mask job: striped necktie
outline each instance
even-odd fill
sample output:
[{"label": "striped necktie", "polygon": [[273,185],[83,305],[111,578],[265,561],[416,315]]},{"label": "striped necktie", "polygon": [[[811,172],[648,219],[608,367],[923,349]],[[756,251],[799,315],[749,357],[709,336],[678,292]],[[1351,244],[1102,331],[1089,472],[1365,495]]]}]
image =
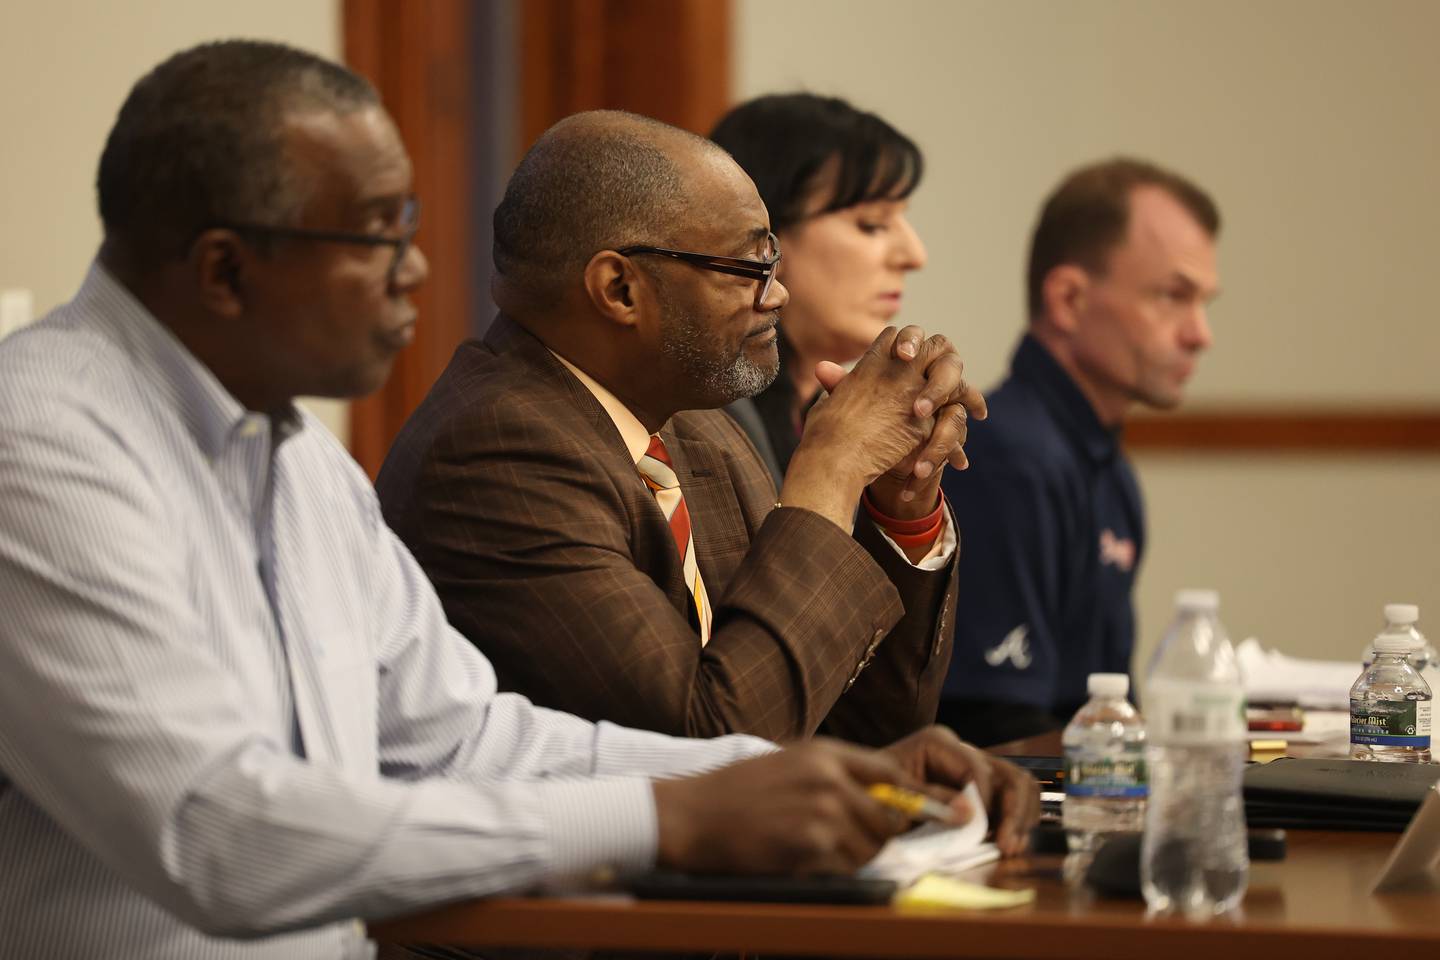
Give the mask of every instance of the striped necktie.
[{"label": "striped necktie", "polygon": [[652,434],[648,449],[638,462],[637,467],[646,484],[653,492],[668,522],[681,557],[685,581],[693,602],[698,621],[699,631],[702,646],[709,642],[712,612],[694,554],[694,545],[690,516],[672,462],[660,437]]}]

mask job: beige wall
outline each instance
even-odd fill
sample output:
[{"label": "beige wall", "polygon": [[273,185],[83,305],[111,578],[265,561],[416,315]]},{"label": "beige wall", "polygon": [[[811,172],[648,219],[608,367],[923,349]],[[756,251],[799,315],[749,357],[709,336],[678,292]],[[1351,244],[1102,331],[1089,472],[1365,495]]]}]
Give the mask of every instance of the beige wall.
[{"label": "beige wall", "polygon": [[[203,40],[239,36],[279,40],[334,58],[340,54],[339,0],[134,0],[9,0],[0,7],[0,229],[0,288],[32,289],[39,315],[72,296],[101,238],[93,188],[96,165],[105,138],[126,92],[142,74],[171,53]],[[347,430],[343,403],[314,400],[310,404],[343,439]]]},{"label": "beige wall", "polygon": [[[1227,216],[1221,259],[1226,292],[1214,313],[1218,342],[1194,384],[1194,397],[1207,402],[1440,402],[1440,383],[1432,374],[1440,333],[1428,288],[1440,219],[1440,124],[1434,123],[1440,63],[1427,49],[1440,30],[1440,4],[1422,0],[1346,1],[1007,0],[736,0],[736,89],[739,96],[799,87],[840,94],[886,115],[925,147],[931,172],[916,199],[915,220],[930,247],[932,265],[913,282],[904,317],[941,329],[962,344],[977,380],[999,377],[1021,320],[1020,275],[1026,234],[1042,194],[1073,164],[1124,149],[1180,167],[1214,190]],[[1440,589],[1434,544],[1440,543],[1440,458],[1353,461],[1317,458],[1146,458],[1137,460],[1149,502],[1152,546],[1140,582],[1142,656],[1156,640],[1176,586],[1213,583],[1223,590],[1228,625],[1300,655],[1350,657],[1374,627],[1379,604],[1415,599],[1440,628]],[[10,0],[0,12],[0,288],[31,288],[41,313],[70,295],[99,241],[92,180],[103,137],[130,83],[165,54],[205,38],[240,35],[280,39],[335,57],[339,46],[338,0],[143,0]],[[332,404],[329,421],[343,435],[343,410]]]},{"label": "beige wall", "polygon": [[[930,170],[912,208],[932,261],[913,281],[902,318],[941,330],[962,344],[972,373],[985,384],[1001,376],[1022,320],[1021,276],[1027,236],[1041,198],[1068,168],[1116,152],[1136,153],[1180,168],[1214,191],[1227,219],[1220,252],[1224,293],[1212,316],[1218,342],[1194,382],[1192,398],[1209,403],[1440,403],[1440,325],[1431,291],[1440,215],[1439,59],[1440,4],[1423,0],[1208,0],[1024,0],[737,0],[736,96],[799,88],[841,95],[882,114],[922,144]],[[1440,542],[1440,459],[1218,458],[1145,456],[1137,461],[1149,504],[1151,544],[1138,591],[1142,658],[1159,638],[1176,587],[1212,584],[1222,589],[1225,621],[1236,636],[1252,634],[1295,655],[1351,658],[1374,629],[1383,601],[1414,600],[1440,637],[1436,544]]]}]

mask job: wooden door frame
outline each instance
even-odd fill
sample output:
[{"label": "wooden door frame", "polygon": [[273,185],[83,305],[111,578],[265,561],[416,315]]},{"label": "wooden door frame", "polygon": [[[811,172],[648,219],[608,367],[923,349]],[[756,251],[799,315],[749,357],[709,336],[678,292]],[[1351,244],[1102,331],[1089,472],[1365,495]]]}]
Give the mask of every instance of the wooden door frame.
[{"label": "wooden door frame", "polygon": [[414,187],[423,204],[422,222],[416,241],[429,262],[429,278],[414,297],[419,316],[414,343],[399,355],[387,383],[377,392],[350,404],[350,450],[373,479],[394,437],[449,360],[455,346],[469,334],[474,295],[470,267],[474,254],[470,216],[469,28],[472,5],[466,0],[343,0],[343,53],[348,66],[374,82],[409,151],[414,171]]},{"label": "wooden door frame", "polygon": [[[430,278],[415,298],[419,313],[415,342],[399,356],[388,382],[374,394],[350,404],[350,450],[373,479],[396,433],[444,368],[457,344],[471,334],[477,302],[476,278],[489,251],[478,249],[473,207],[474,189],[472,18],[488,12],[465,0],[342,0],[345,63],[374,82],[410,153],[425,214],[416,240],[430,262]],[[522,149],[557,119],[579,110],[604,107],[630,109],[704,134],[729,104],[730,0],[516,0],[518,46],[517,141]]]},{"label": "wooden door frame", "polygon": [[523,0],[519,26],[521,46],[520,75],[519,145],[524,149],[554,122],[572,113],[590,109],[625,109],[705,135],[730,104],[731,8],[729,0]]}]

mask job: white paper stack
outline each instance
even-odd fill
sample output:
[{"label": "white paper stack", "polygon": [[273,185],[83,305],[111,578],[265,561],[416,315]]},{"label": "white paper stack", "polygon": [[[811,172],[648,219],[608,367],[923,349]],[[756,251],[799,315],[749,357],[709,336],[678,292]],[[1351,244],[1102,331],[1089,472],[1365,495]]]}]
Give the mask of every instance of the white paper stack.
[{"label": "white paper stack", "polygon": [[1291,704],[1310,709],[1349,709],[1348,691],[1360,674],[1361,666],[1359,662],[1313,660],[1289,657],[1275,650],[1267,650],[1253,637],[1243,641],[1236,650],[1248,701],[1253,704],[1270,703]]},{"label": "white paper stack", "polygon": [[872,861],[860,871],[861,875],[893,880],[902,885],[908,885],[927,873],[955,874],[1000,858],[998,848],[984,839],[988,831],[988,820],[977,789],[971,783],[963,793],[975,814],[968,822],[959,826],[949,826],[934,822],[925,824],[891,840]]}]

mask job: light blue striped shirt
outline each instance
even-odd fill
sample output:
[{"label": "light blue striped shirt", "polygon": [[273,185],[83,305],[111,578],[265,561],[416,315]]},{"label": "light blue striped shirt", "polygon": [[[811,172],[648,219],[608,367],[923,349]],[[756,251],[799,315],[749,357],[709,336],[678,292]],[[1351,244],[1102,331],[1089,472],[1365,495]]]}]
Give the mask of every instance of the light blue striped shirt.
[{"label": "light blue striped shirt", "polygon": [[0,345],[0,953],[18,957],[290,958],[367,956],[371,950],[355,921],[585,875],[597,868],[640,869],[654,861],[656,824],[649,778],[707,769],[771,747],[749,737],[691,742],[580,720],[498,692],[491,664],[446,624],[435,595],[407,551],[384,526],[368,480],[327,431],[302,411],[276,419],[248,412],[102,267],[95,265],[74,301]]}]

